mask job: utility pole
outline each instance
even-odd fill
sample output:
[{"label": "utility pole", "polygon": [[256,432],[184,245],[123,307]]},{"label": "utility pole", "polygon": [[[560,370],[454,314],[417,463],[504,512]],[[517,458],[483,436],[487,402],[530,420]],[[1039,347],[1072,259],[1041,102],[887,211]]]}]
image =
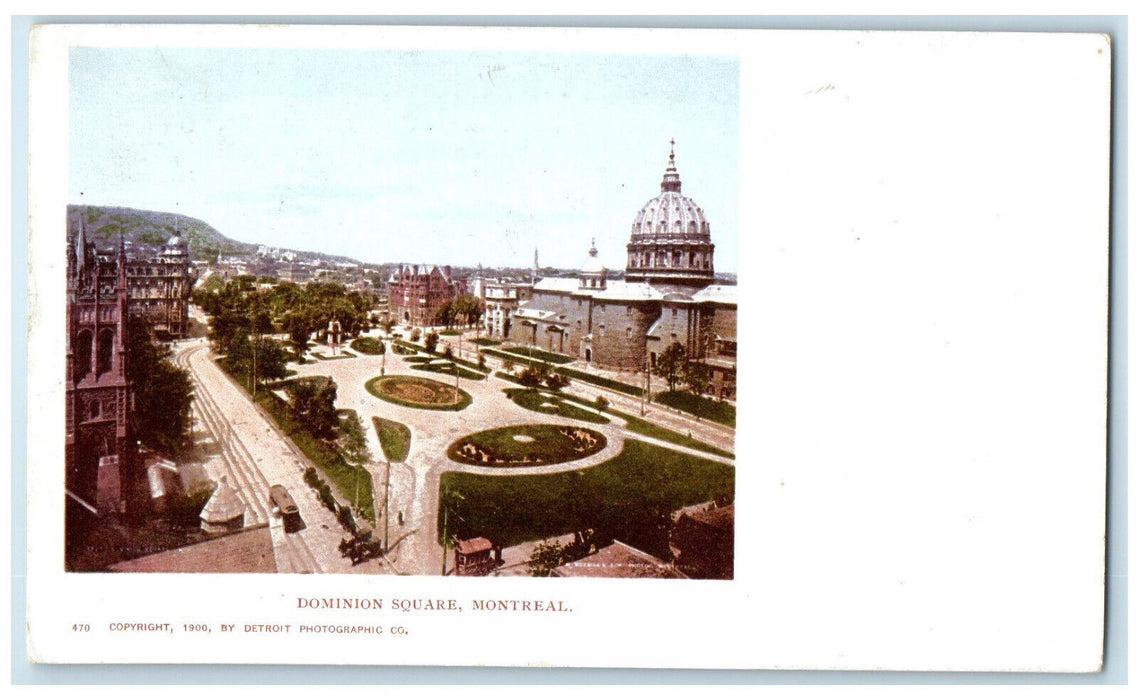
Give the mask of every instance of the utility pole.
[{"label": "utility pole", "polygon": [[441,505],[443,512],[442,532],[441,536],[443,552],[441,572],[441,576],[446,576],[446,571],[447,543],[448,542],[447,533],[447,525],[448,507],[446,501],[446,495],[444,495],[444,499]]},{"label": "utility pole", "polygon": [[388,528],[389,518],[389,502],[390,480],[390,468],[391,464],[390,460],[385,460],[386,465],[385,478],[384,507],[384,525],[383,548],[386,554],[389,544],[389,532]]}]

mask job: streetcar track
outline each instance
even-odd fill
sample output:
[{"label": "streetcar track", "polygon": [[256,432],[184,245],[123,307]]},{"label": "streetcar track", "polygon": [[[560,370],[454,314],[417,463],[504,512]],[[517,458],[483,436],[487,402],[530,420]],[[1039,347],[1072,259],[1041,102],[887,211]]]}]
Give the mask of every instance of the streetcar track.
[{"label": "streetcar track", "polygon": [[[266,505],[261,502],[261,494],[268,492],[269,483],[257,465],[255,459],[243,441],[225,418],[225,414],[201,378],[200,373],[190,364],[190,356],[205,349],[200,347],[187,349],[176,356],[176,361],[189,372],[196,388],[194,407],[208,433],[213,437],[227,471],[232,475],[239,492],[245,491],[248,504],[254,512],[254,518],[267,523],[270,519]],[[322,570],[316,557],[307,543],[301,536],[287,534],[283,539],[285,553],[294,571],[301,573],[321,572]]]}]

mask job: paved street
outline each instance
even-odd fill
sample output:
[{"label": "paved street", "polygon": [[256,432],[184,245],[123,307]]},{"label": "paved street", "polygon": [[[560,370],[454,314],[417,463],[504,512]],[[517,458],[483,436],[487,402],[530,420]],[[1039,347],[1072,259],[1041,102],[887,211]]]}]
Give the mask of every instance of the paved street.
[{"label": "paved street", "polygon": [[[176,349],[175,362],[189,370],[194,384],[193,423],[196,452],[201,457],[201,466],[212,480],[224,478],[246,504],[246,525],[269,522],[278,572],[285,573],[357,572],[376,573],[376,564],[354,567],[339,555],[338,546],[344,532],[334,516],[317,501],[314,493],[303,481],[303,469],[307,461],[225,374],[214,364],[207,344],[190,341]],[[268,491],[271,484],[283,484],[295,500],[306,527],[298,532],[285,534],[280,517],[271,514]]]},{"label": "paved street", "polygon": [[[271,520],[279,571],[350,571],[366,573],[439,574],[443,564],[443,550],[438,544],[437,520],[439,478],[444,471],[459,471],[497,476],[555,472],[600,464],[621,452],[627,434],[620,418],[604,425],[587,424],[607,436],[607,448],[587,458],[564,464],[506,470],[460,464],[446,457],[446,447],[458,437],[493,427],[539,422],[572,425],[582,424],[559,416],[540,415],[512,403],[501,390],[515,385],[492,376],[485,381],[459,380],[460,387],[472,395],[473,402],[465,411],[435,411],[399,406],[374,397],[364,388],[367,380],[380,374],[381,357],[367,355],[289,365],[301,376],[330,376],[337,384],[337,407],[354,409],[364,423],[370,451],[377,518],[376,535],[390,543],[387,557],[353,567],[336,549],[344,533],[333,515],[322,507],[301,476],[307,461],[213,361],[207,344],[192,342],[177,350],[176,361],[190,369],[195,385],[195,439],[210,456],[204,463],[212,478],[226,477],[248,505],[247,522]],[[374,415],[403,423],[411,430],[411,448],[406,462],[387,464],[371,421]],[[268,486],[274,482],[284,484],[292,494],[308,527],[299,533],[287,535],[269,512]],[[669,414],[668,426],[716,444],[730,443],[732,431]],[[599,393],[606,394],[614,407],[632,414],[639,413],[639,402],[594,387],[578,388],[576,384],[568,393],[587,405]],[[390,350],[383,361],[387,375],[410,374],[449,383],[455,379],[419,370]],[[725,460],[630,433],[630,437],[710,459]],[[384,519],[385,483],[389,483],[386,524]],[[313,350],[329,356],[329,348],[317,345]]]}]

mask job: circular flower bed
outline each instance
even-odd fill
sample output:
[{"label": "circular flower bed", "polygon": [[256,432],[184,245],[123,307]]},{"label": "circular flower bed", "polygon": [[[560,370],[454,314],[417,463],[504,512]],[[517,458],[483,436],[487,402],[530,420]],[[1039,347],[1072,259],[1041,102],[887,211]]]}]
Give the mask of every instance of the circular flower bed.
[{"label": "circular flower bed", "polygon": [[392,375],[384,377],[374,377],[366,383],[367,390],[375,396],[389,402],[409,407],[433,410],[461,410],[471,403],[472,397],[465,391],[451,385],[420,377],[405,375]]},{"label": "circular flower bed", "polygon": [[560,425],[526,424],[496,428],[472,434],[455,441],[447,449],[447,456],[454,461],[472,465],[507,468],[555,464],[583,458],[601,451],[606,445],[605,435],[593,430],[574,426]]}]

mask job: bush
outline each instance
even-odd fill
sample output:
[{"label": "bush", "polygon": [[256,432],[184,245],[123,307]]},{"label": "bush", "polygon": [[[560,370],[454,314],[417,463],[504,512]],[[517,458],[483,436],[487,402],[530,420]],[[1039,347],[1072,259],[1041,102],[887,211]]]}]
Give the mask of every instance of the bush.
[{"label": "bush", "polygon": [[337,516],[340,523],[344,529],[353,534],[356,534],[357,530],[357,526],[354,519],[351,508],[346,505],[342,505],[339,509]]}]

